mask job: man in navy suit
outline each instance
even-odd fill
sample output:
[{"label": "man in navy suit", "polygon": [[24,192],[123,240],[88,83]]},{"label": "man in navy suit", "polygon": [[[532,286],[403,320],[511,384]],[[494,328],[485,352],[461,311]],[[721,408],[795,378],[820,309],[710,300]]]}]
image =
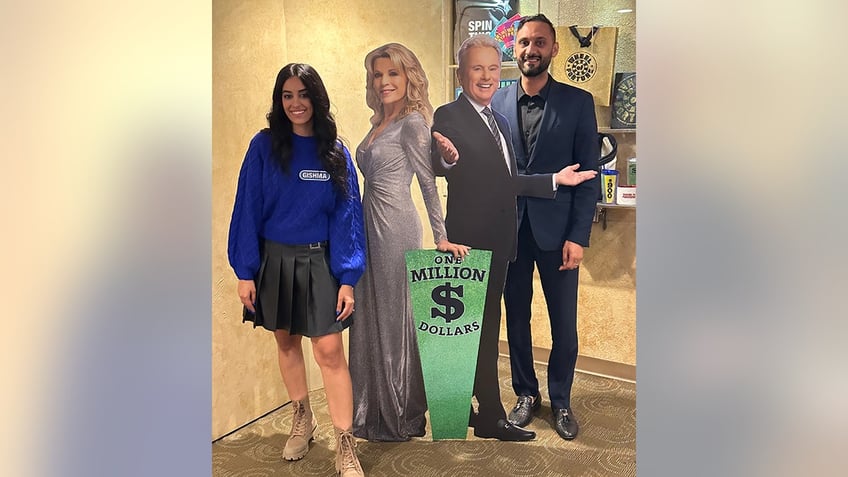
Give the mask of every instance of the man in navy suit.
[{"label": "man in navy suit", "polygon": [[536,433],[508,423],[500,397],[497,365],[500,322],[500,304],[508,263],[516,254],[516,198],[518,194],[554,199],[558,184],[575,184],[594,176],[594,171],[578,172],[572,167],[550,173],[517,177],[518,170],[510,141],[511,133],[506,119],[488,106],[499,84],[501,55],[497,42],[487,34],[467,38],[458,50],[458,77],[464,90],[458,99],[437,109],[434,113],[432,159],[435,174],[446,177],[448,184],[447,212],[445,222],[448,239],[455,243],[462,243],[477,249],[492,250],[492,255],[473,392],[478,402],[478,412],[471,415],[469,425],[473,427],[475,436],[510,441],[531,440]]},{"label": "man in navy suit", "polygon": [[[577,321],[578,272],[584,249],[588,244],[599,187],[598,179],[591,179],[574,186],[560,186],[554,198],[518,197],[518,248],[516,260],[509,265],[504,294],[513,389],[519,398],[508,419],[516,426],[527,426],[541,403],[538,381],[534,372],[530,323],[534,265],[538,268],[549,316],[552,336],[552,347],[548,364],[548,387],[556,431],[564,440],[576,437],[579,427],[571,408],[570,396],[578,350]],[[594,103],[590,93],[556,81],[547,72],[552,58],[559,52],[554,27],[548,18],[539,14],[523,18],[516,27],[514,53],[521,75],[519,82],[497,92],[492,101],[493,108],[508,119],[519,174],[545,174],[578,164],[587,169],[594,168],[600,155]]]}]

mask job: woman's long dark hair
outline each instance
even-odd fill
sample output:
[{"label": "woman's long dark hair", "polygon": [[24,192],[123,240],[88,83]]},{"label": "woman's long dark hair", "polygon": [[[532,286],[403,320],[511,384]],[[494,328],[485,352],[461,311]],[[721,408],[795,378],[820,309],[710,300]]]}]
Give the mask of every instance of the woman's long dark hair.
[{"label": "woman's long dark hair", "polygon": [[330,111],[330,102],[324,83],[315,69],[308,64],[290,63],[283,67],[278,73],[272,95],[271,109],[266,115],[272,140],[272,149],[279,164],[285,172],[288,172],[291,161],[293,127],[283,108],[282,95],[283,85],[289,78],[298,77],[305,86],[313,108],[313,132],[318,144],[318,154],[322,165],[329,174],[335,186],[343,193],[347,194],[347,161],[337,134],[337,127],[334,117]]}]

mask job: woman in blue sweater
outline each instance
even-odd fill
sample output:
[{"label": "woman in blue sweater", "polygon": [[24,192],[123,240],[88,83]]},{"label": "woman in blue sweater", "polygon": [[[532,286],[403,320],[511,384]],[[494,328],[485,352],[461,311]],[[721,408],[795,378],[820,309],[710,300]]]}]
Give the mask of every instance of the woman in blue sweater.
[{"label": "woman in blue sweater", "polygon": [[230,230],[228,252],[230,263],[238,278],[238,294],[244,306],[244,319],[273,332],[278,346],[279,365],[285,386],[293,403],[294,415],[292,429],[283,451],[285,460],[300,460],[307,453],[317,425],[309,405],[305,366],[301,344],[302,336],[311,337],[315,359],[321,370],[331,418],[336,429],[337,445],[336,469],[343,476],[363,476],[354,448],[356,444],[351,433],[353,401],[350,373],[345,359],[341,331],[353,323],[354,286],[365,270],[365,244],[361,205],[356,173],[348,149],[337,139],[337,130],[326,89],[318,73],[309,65],[292,63],[285,66],[278,74],[272,95],[272,105],[267,117],[270,127],[258,132],[251,141],[240,172]]}]

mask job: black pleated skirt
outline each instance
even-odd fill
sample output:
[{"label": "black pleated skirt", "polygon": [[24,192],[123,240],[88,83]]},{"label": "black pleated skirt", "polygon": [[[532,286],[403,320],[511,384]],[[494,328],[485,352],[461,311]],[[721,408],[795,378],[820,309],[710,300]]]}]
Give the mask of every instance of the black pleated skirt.
[{"label": "black pleated skirt", "polygon": [[243,321],[252,321],[255,327],[260,325],[271,331],[286,329],[290,334],[314,337],[340,332],[352,324],[354,315],[343,321],[336,321],[336,305],[338,297],[339,284],[330,271],[326,242],[307,245],[288,245],[266,240],[263,245],[261,266],[256,281],[257,294],[254,314],[244,308]]}]

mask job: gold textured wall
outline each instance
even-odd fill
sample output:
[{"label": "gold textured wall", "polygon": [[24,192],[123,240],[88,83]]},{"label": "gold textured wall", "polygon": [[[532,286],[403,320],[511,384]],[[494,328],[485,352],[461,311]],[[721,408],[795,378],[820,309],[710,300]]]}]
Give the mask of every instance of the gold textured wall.
[{"label": "gold textured wall", "polygon": [[213,4],[213,113],[212,296],[212,431],[214,439],[287,401],[276,363],[274,340],[271,334],[241,323],[241,306],[236,293],[237,281],[227,261],[227,235],[239,168],[250,138],[265,125],[264,115],[267,110],[273,82],[285,56],[285,35],[282,3],[273,1],[249,0],[240,2],[215,0]]}]

